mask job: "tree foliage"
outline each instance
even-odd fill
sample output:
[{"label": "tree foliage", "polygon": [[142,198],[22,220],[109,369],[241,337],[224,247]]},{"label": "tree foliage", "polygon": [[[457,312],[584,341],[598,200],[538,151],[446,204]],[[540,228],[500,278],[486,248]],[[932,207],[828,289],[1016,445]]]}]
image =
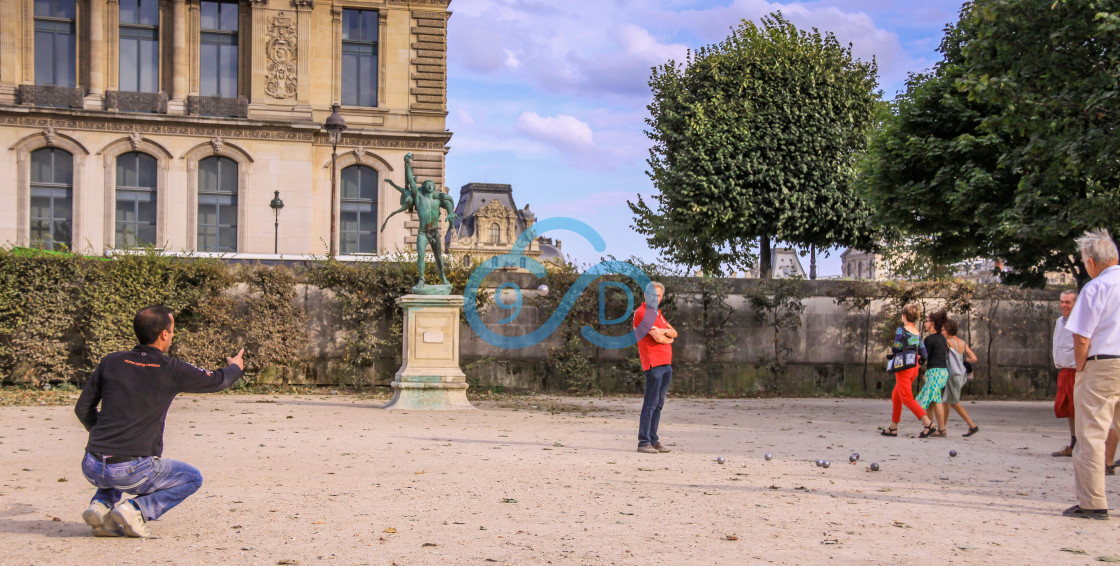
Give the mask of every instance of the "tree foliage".
[{"label": "tree foliage", "polygon": [[1068,271],[1083,282],[1088,278],[1077,257],[1073,239],[1087,228],[1106,227],[1116,234],[1120,224],[1120,173],[1118,125],[1120,118],[1120,53],[1120,3],[1116,0],[975,0],[965,5],[956,24],[948,27],[940,48],[943,58],[931,71],[912,76],[872,143],[863,181],[870,200],[881,212],[879,216],[912,251],[934,263],[947,264],[978,256],[1004,259],[1008,268],[1003,281],[1040,287],[1048,271]]},{"label": "tree foliage", "polygon": [[650,82],[653,95],[647,133],[654,143],[650,151],[649,174],[659,192],[654,197],[653,208],[640,197],[629,204],[635,216],[633,227],[669,260],[718,276],[726,269],[749,268],[755,260],[752,248],[762,242],[762,272],[769,273],[769,243],[775,240],[803,246],[868,245],[868,210],[851,186],[857,156],[864,150],[876,100],[876,64],[853,59],[850,47],[841,46],[833,34],[798,30],[778,12],[762,19],[761,27],[745,20],[723,42],[700,49],[679,66],[674,60],[654,69]]}]

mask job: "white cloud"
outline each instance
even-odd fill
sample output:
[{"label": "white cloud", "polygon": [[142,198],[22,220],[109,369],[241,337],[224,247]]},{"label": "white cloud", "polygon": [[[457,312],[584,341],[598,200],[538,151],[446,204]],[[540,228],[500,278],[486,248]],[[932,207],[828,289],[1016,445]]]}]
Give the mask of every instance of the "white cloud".
[{"label": "white cloud", "polygon": [[562,115],[543,117],[533,112],[525,111],[519,117],[517,123],[517,130],[524,135],[568,151],[583,151],[594,147],[592,127],[570,115]]},{"label": "white cloud", "polygon": [[[580,198],[537,205],[540,210],[538,214],[542,218],[553,216],[573,216],[582,217],[596,211],[616,216],[618,210],[626,210],[627,201],[638,201],[639,190],[632,191],[605,191],[585,196]],[[648,199],[648,194],[641,195]]]},{"label": "white cloud", "polygon": [[467,111],[460,108],[453,113],[454,119],[453,129],[456,127],[469,127],[475,125],[475,121],[472,115]]},{"label": "white cloud", "polygon": [[507,68],[514,69],[521,67],[521,63],[520,61],[511,50],[507,49],[505,50],[506,58],[504,63]]},{"label": "white cloud", "polygon": [[[852,42],[855,55],[863,60],[877,59],[885,86],[900,84],[908,72],[922,69],[928,62],[908,56],[896,33],[883,28],[869,13],[881,14],[887,10],[904,10],[878,2],[827,0],[811,2],[771,2],[763,0],[735,0],[728,5],[716,0],[693,2],[618,0],[456,0],[455,15],[450,21],[449,54],[453,67],[485,75],[502,73],[550,93],[564,92],[583,96],[641,98],[647,96],[650,68],[671,60],[682,61],[688,49],[721,41],[743,19],[756,21],[767,14],[779,10],[797,26],[834,32],[842,43]],[[680,4],[701,5],[697,8],[682,8]]]}]

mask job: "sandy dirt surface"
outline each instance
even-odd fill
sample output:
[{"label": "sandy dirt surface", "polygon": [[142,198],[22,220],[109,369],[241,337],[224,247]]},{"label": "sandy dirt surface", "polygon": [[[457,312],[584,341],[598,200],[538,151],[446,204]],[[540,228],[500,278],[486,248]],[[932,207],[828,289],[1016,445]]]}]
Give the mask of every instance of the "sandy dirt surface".
[{"label": "sandy dirt surface", "polygon": [[[1072,460],[1049,455],[1069,442],[1065,427],[1046,402],[966,402],[982,431],[962,440],[963,423],[953,416],[948,439],[916,440],[919,425],[906,414],[899,438],[883,438],[876,429],[888,422],[890,401],[815,399],[707,400],[670,398],[662,417],[661,438],[674,452],[650,455],[635,452],[639,399],[532,397],[476,402],[480,410],[455,412],[396,412],[377,409],[383,401],[341,395],[303,396],[181,395],[168,417],[164,456],[193,463],[206,477],[200,491],[150,526],[154,536],[147,540],[93,538],[80,516],[93,492],[78,468],[86,437],[70,407],[0,407],[0,564],[302,564],[854,564],[1096,564],[1101,557],[1120,557],[1120,517],[1101,521],[1062,518],[1059,511],[1072,504]],[[1120,476],[1108,477],[1109,498],[1120,503]],[[820,457],[831,461],[828,469],[814,465]],[[857,465],[847,463],[852,452],[861,454]]]}]

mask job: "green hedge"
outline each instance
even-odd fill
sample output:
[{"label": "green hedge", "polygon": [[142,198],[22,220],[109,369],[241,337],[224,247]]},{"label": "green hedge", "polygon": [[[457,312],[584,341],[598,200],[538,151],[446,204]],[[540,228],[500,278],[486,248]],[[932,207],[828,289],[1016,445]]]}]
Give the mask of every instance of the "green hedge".
[{"label": "green hedge", "polygon": [[[322,259],[299,269],[255,264],[230,264],[217,259],[169,257],[152,251],[108,259],[16,248],[0,250],[0,378],[1,382],[32,386],[62,382],[81,385],[103,355],[136,345],[131,323],[135,311],[150,304],[164,304],[176,313],[175,339],[170,354],[205,368],[220,366],[235,347],[246,347],[246,385],[265,374],[309,372],[313,361],[307,356],[309,327],[325,317],[340,320],[348,331],[341,363],[357,370],[372,365],[377,358],[400,357],[401,314],[394,301],[416,283],[416,266],[411,262],[345,263]],[[333,292],[332,313],[306,313],[297,296],[300,284],[307,284]],[[447,276],[461,293],[472,266],[456,266]]]}]

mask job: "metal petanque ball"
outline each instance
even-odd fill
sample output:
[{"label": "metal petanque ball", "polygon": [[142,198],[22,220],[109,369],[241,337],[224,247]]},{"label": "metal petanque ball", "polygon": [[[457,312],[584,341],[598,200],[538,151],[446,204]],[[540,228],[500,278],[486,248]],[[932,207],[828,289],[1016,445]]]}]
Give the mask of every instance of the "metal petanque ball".
[{"label": "metal petanque ball", "polygon": [[950,456],[951,457],[956,457],[958,454],[956,450],[950,450],[949,454]]},{"label": "metal petanque ball", "polygon": [[823,459],[819,459],[815,461],[816,465],[816,466],[821,467],[824,465],[824,461]]},{"label": "metal petanque ball", "polygon": [[537,287],[537,293],[541,296],[546,296],[549,292],[549,288],[547,285],[543,284]]},{"label": "metal petanque ball", "polygon": [[718,458],[717,456],[716,462],[719,464],[724,464],[726,460],[725,459],[723,456],[719,456]]},{"label": "metal petanque ball", "polygon": [[870,466],[871,471],[879,471],[880,467],[878,463],[872,463]]},{"label": "metal petanque ball", "polygon": [[764,457],[766,461],[770,461],[772,458],[772,454],[768,453],[767,452],[764,456]]},{"label": "metal petanque ball", "polygon": [[830,466],[830,462],[827,460],[823,460],[821,465],[822,465],[823,468],[829,468]]},{"label": "metal petanque ball", "polygon": [[859,457],[859,453],[854,453],[849,456],[849,462],[854,464],[854,463],[858,461]]}]

